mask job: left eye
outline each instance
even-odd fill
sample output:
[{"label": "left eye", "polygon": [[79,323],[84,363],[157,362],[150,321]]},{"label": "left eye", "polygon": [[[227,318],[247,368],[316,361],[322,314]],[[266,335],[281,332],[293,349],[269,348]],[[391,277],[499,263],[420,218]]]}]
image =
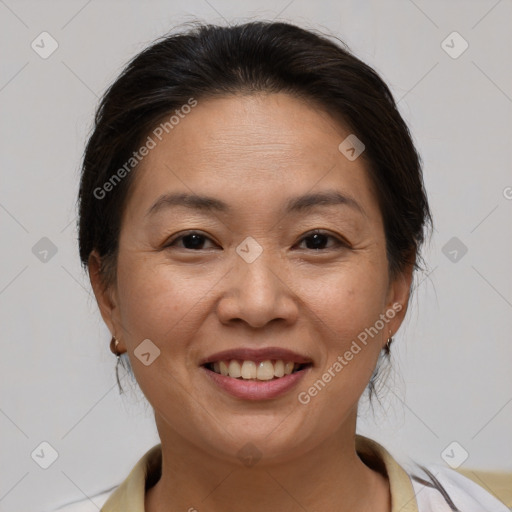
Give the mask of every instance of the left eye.
[{"label": "left eye", "polygon": [[[315,231],[302,238],[301,241],[302,242],[309,240],[312,247],[308,247],[308,249],[315,250],[319,250],[323,249],[328,239],[331,239],[335,241],[334,247],[345,246],[347,245],[338,238],[330,234],[319,231]],[[326,248],[329,249],[329,247]]]}]

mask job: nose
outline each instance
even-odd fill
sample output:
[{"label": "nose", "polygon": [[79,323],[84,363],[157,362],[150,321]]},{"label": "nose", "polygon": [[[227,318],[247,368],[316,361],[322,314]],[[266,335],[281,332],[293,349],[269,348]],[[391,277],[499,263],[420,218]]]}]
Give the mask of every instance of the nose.
[{"label": "nose", "polygon": [[257,259],[249,263],[237,255],[232,271],[227,274],[222,296],[217,305],[217,313],[221,322],[225,324],[243,322],[253,328],[261,328],[274,321],[280,320],[284,324],[293,324],[298,318],[298,299],[289,278],[282,265],[278,263],[279,258],[264,250]]}]

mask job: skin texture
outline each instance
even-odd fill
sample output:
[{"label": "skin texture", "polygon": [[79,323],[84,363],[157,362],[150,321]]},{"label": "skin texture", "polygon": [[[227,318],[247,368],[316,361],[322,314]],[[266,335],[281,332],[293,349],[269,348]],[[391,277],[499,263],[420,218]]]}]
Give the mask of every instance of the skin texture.
[{"label": "skin texture", "polygon": [[[337,148],[351,132],[315,106],[282,93],[231,96],[201,101],[141,162],[123,216],[119,247],[117,283],[103,292],[98,277],[99,259],[94,250],[89,261],[90,278],[104,321],[120,341],[120,350],[128,352],[137,381],[154,410],[163,452],[162,479],[146,493],[146,510],[152,512],[196,509],[212,511],[261,510],[391,511],[388,480],[367,466],[356,456],[354,440],[358,400],[368,383],[389,333],[395,334],[404,318],[411,282],[411,268],[390,282],[382,218],[362,157],[350,162]],[[213,385],[199,366],[201,359],[219,351],[240,347],[259,348],[271,346],[290,349],[310,357],[314,364],[297,387],[280,398],[255,402],[234,398]],[[397,302],[403,309],[305,406],[297,401],[298,392],[307,390],[350,346],[353,340]],[[162,193],[178,191],[213,196],[229,204],[233,212],[203,212],[184,207],[164,208],[152,216],[145,213]],[[309,211],[286,214],[283,209],[288,199],[302,194],[334,189],[357,200],[364,213],[346,205],[318,206]],[[264,249],[260,256],[250,264],[238,255],[235,248],[249,235]],[[161,354],[147,367],[132,353],[144,339],[151,339]],[[248,442],[255,446],[262,459],[249,468],[236,455]],[[167,249],[173,235],[197,229],[205,238],[199,249],[179,238]],[[325,244],[316,250],[309,231],[319,228],[334,238],[323,238]]]}]

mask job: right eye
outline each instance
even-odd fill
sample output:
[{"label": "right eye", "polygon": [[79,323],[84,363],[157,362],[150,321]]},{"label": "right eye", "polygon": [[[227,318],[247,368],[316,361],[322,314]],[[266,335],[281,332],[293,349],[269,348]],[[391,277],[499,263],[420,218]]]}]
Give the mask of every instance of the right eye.
[{"label": "right eye", "polygon": [[[206,240],[212,240],[200,232],[194,231],[189,231],[174,238],[163,247],[166,249],[173,247],[183,248],[196,251],[198,250],[202,250],[205,248],[203,246]],[[177,242],[181,241],[183,246],[179,247],[177,246]]]}]

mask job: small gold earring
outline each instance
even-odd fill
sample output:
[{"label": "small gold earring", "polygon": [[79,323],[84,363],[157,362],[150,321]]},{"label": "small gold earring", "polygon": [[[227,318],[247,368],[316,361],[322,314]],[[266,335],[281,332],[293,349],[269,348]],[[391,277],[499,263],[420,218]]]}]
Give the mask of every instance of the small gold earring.
[{"label": "small gold earring", "polygon": [[391,344],[393,341],[393,339],[391,331],[389,331],[389,336],[386,343],[385,348],[386,353],[389,355],[390,353],[390,348]]},{"label": "small gold earring", "polygon": [[120,357],[121,353],[118,349],[119,341],[115,336],[113,336],[110,343],[110,349],[116,356],[116,367],[115,365],[116,378],[119,390],[119,394],[122,394],[123,392],[120,382],[119,375],[119,369]]}]

